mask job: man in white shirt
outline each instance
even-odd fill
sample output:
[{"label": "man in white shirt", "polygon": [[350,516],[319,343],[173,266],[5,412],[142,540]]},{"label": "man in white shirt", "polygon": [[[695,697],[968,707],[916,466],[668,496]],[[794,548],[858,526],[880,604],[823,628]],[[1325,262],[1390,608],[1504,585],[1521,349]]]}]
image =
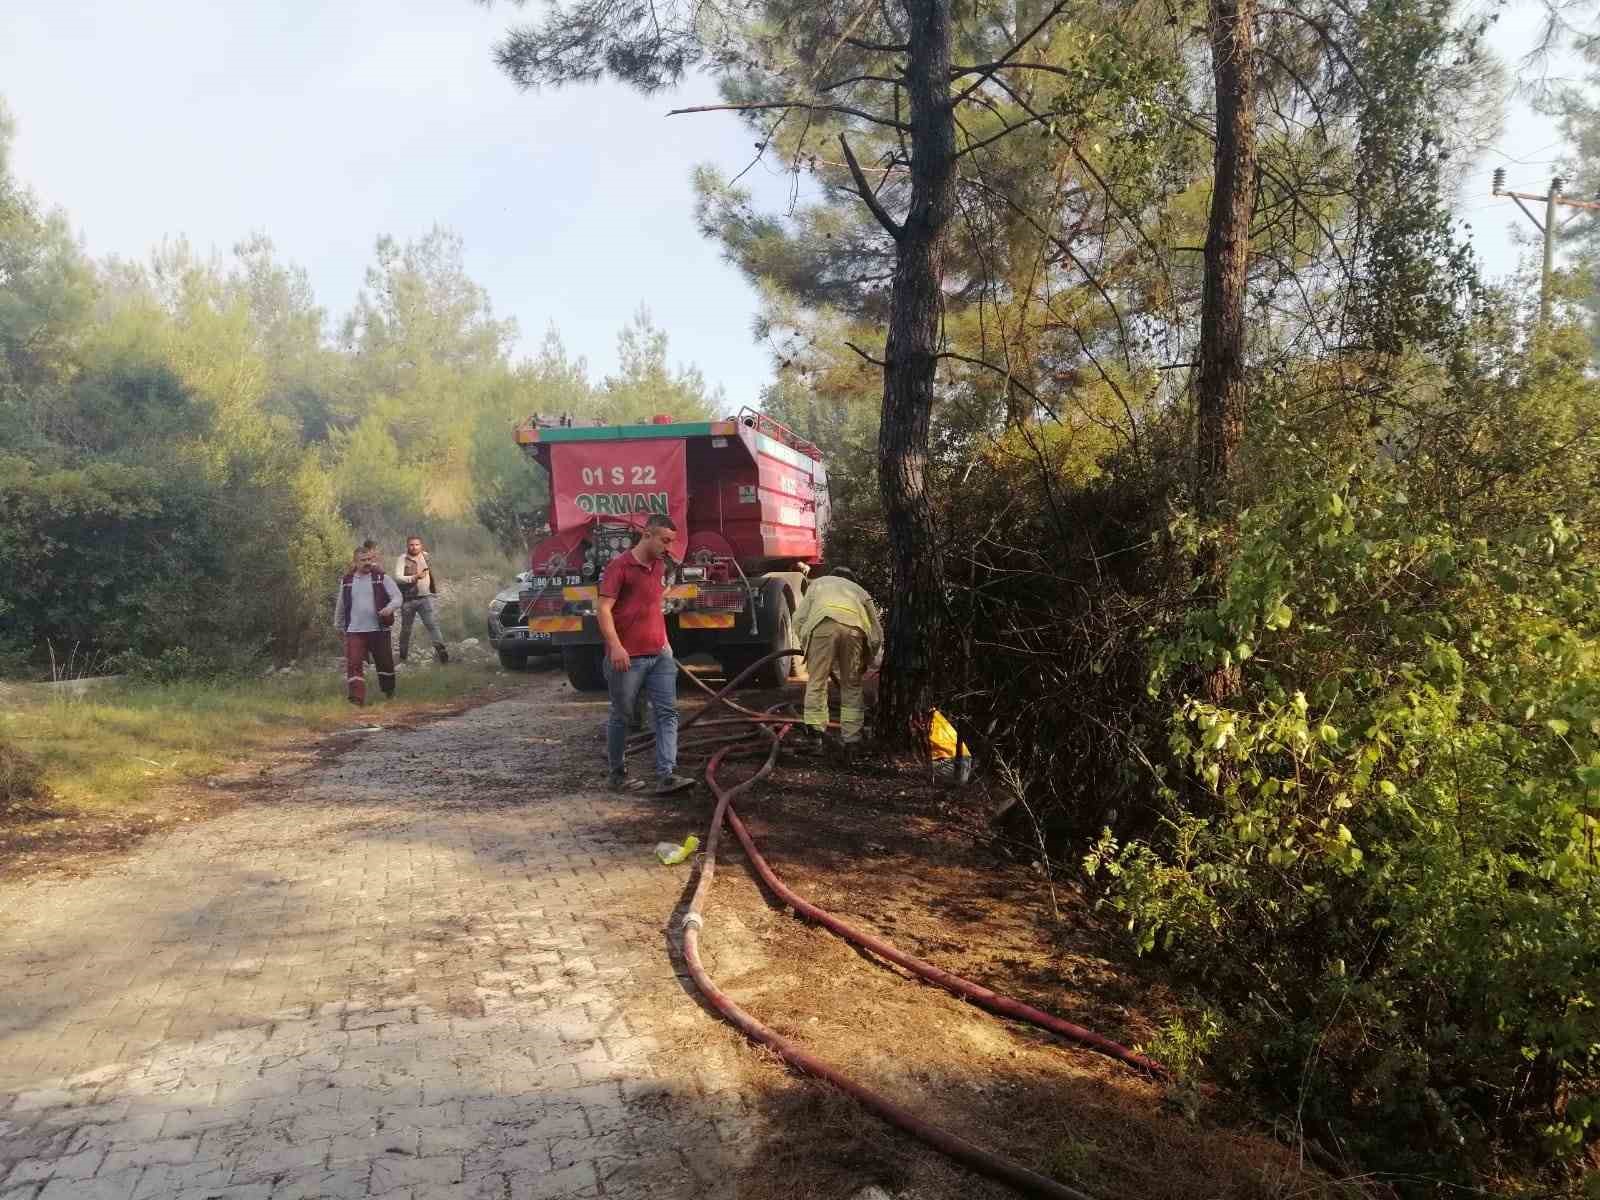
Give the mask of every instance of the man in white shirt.
[{"label": "man in white shirt", "polygon": [[347,695],[351,703],[361,706],[366,702],[365,661],[370,654],[376,667],[380,688],[386,699],[394,696],[396,681],[390,634],[395,612],[403,602],[395,582],[380,571],[378,544],[368,539],[357,550],[353,570],[343,577],[335,607],[334,624],[345,643]]},{"label": "man in white shirt", "polygon": [[421,539],[414,535],[408,539],[406,552],[397,559],[395,573],[402,597],[401,626],[398,657],[400,662],[407,661],[414,620],[419,616],[433,643],[436,661],[448,664],[448,652],[438,625],[435,608],[437,601],[437,581]]}]

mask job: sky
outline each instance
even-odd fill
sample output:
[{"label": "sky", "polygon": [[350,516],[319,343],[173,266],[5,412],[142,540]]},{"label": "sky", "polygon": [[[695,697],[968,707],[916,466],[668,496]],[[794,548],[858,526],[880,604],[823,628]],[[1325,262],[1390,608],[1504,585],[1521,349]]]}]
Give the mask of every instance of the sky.
[{"label": "sky", "polygon": [[[1507,276],[1517,269],[1519,258],[1537,255],[1538,231],[1510,198],[1492,196],[1493,169],[1506,169],[1506,189],[1545,195],[1565,146],[1555,122],[1536,112],[1526,97],[1515,95],[1508,106],[1503,131],[1492,147],[1474,162],[1464,179],[1456,208],[1457,215],[1471,226],[1472,242],[1488,277]],[[1530,64],[1526,59],[1540,39],[1544,5],[1519,0],[1504,14],[1486,40],[1506,63],[1512,83],[1552,85],[1580,82],[1585,74],[1581,61],[1572,53],[1556,52],[1547,59]],[[1529,206],[1542,221],[1544,215],[1537,204]]]},{"label": "sky", "polygon": [[[488,290],[498,314],[516,317],[529,354],[552,323],[597,376],[615,367],[615,335],[642,302],[669,336],[672,360],[700,365],[710,382],[725,385],[729,407],[756,403],[770,366],[749,332],[758,301],[747,282],[694,227],[690,172],[705,161],[735,173],[751,160],[754,141],[731,114],[663,115],[677,103],[716,100],[704,81],[687,96],[645,98],[613,85],[521,94],[490,60],[491,46],[520,12],[504,1],[487,8],[470,0],[159,0],[4,0],[0,26],[0,91],[18,126],[12,169],[44,202],[64,208],[91,254],[142,257],[164,237],[185,235],[197,249],[225,252],[254,230],[269,234],[281,258],[307,267],[319,302],[337,317],[353,302],[379,235],[419,238],[437,222],[463,235],[468,273]],[[759,166],[744,180],[779,204],[788,193],[784,181]]]},{"label": "sky", "polygon": [[[724,386],[730,409],[757,401],[771,366],[749,331],[758,304],[753,288],[694,227],[690,170],[703,161],[735,174],[753,158],[752,136],[731,113],[665,116],[673,106],[714,101],[710,84],[695,80],[680,94],[647,98],[608,84],[532,94],[519,93],[491,62],[491,45],[525,10],[464,0],[160,0],[6,0],[0,27],[0,92],[18,125],[13,170],[47,203],[65,208],[91,254],[141,258],[165,237],[186,236],[196,248],[224,253],[254,230],[268,233],[283,259],[307,267],[320,302],[336,317],[350,307],[380,234],[414,239],[441,223],[464,237],[468,271],[521,327],[523,351],[532,352],[552,323],[598,377],[615,367],[615,334],[642,302],[669,336],[672,359],[700,366],[710,383]],[[1521,252],[1509,231],[1531,228],[1510,201],[1488,195],[1493,166],[1507,166],[1510,186],[1543,192],[1560,145],[1553,124],[1518,101],[1495,148],[1471,166],[1458,208],[1490,275],[1512,271]],[[1535,38],[1539,11],[1525,0],[1496,27],[1493,45],[1514,64]],[[789,178],[763,163],[745,177],[763,208],[784,205]]]}]

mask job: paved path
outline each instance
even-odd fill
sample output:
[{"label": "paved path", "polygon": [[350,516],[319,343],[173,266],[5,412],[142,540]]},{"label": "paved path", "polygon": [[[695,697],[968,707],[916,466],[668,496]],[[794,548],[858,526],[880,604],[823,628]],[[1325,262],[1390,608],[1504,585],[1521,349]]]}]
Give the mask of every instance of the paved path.
[{"label": "paved path", "polygon": [[276,794],[252,799],[230,815],[153,841],[83,880],[0,884],[0,1200],[297,1200],[311,1197],[484,1198],[733,1196],[729,1164],[749,1118],[718,1053],[668,1054],[674,1031],[709,1024],[675,974],[663,931],[690,875],[654,864],[654,842],[691,831],[700,813],[594,791],[601,706],[575,700],[552,676],[532,678],[528,699],[498,703],[421,729],[378,732],[330,763],[270,782]]}]

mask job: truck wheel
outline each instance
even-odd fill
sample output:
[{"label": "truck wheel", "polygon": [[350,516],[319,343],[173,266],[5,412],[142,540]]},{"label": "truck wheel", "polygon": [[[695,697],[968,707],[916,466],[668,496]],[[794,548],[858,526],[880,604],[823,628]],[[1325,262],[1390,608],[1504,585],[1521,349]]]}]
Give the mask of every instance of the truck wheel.
[{"label": "truck wheel", "polygon": [[511,671],[522,671],[527,669],[528,657],[525,653],[501,649],[497,652],[502,668]]},{"label": "truck wheel", "polygon": [[570,683],[575,690],[583,692],[607,691],[607,686],[603,671],[603,648],[591,646],[565,646],[561,648],[562,663]]},{"label": "truck wheel", "polygon": [[[776,620],[770,623],[767,647],[755,657],[782,650],[796,648],[796,640],[792,625],[792,610],[787,591],[781,582],[773,581],[766,585],[767,596],[766,613],[776,614]],[[767,664],[749,681],[757,687],[780,688],[786,686],[796,667],[794,655]]]}]

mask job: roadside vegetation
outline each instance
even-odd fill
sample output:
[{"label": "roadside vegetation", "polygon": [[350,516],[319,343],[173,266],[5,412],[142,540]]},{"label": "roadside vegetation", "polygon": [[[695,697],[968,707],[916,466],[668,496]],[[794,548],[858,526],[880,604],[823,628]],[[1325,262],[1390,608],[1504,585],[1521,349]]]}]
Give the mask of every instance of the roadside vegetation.
[{"label": "roadside vegetation", "polygon": [[[649,93],[695,69],[712,73],[764,157],[806,184],[786,208],[765,212],[737,178],[700,171],[702,226],[759,287],[778,374],[766,407],[828,451],[836,525],[832,545],[892,601],[878,731],[893,746],[913,747],[932,704],[951,715],[1002,797],[1009,839],[1037,848],[1041,869],[1069,877],[1188,993],[1190,1013],[1163,1036],[1190,1074],[1254,1097],[1307,1153],[1340,1171],[1418,1194],[1477,1188],[1543,1193],[1600,1189],[1600,939],[1600,700],[1593,685],[1600,624],[1600,391],[1590,337],[1596,293],[1594,215],[1577,209],[1542,312],[1537,274],[1485,281],[1453,210],[1497,132],[1514,75],[1495,55],[1494,14],[1428,0],[1256,3],[847,6],[812,0],[792,6],[555,4],[527,11],[500,46],[499,64],[521,86],[575,86],[602,73]],[[1543,96],[1565,121],[1571,167],[1593,184],[1595,79]],[[1566,39],[1577,8],[1550,5],[1549,38]]]},{"label": "roadside vegetation", "polygon": [[318,303],[303,269],[280,259],[268,235],[244,231],[229,255],[202,255],[181,238],[164,241],[145,261],[91,260],[74,237],[69,216],[42,203],[7,168],[13,118],[0,108],[0,553],[0,679],[46,679],[67,659],[98,672],[154,663],[195,676],[286,664],[332,645],[329,618],[336,581],[361,538],[378,538],[390,564],[411,532],[429,539],[446,592],[444,620],[451,637],[480,636],[487,602],[525,560],[526,535],[545,521],[546,485],[510,439],[513,425],[538,411],[632,418],[665,411],[704,417],[723,402],[695,368],[669,365],[667,336],[642,307],[619,331],[619,370],[597,380],[550,329],[531,358],[514,361],[515,323],[496,316],[488,295],[465,273],[463,238],[439,227],[407,241],[377,236],[365,287],[348,313],[334,316]]},{"label": "roadside vegetation", "polygon": [[76,691],[67,686],[35,685],[0,687],[0,821],[70,816],[121,818],[159,812],[168,786],[189,783],[237,765],[255,755],[324,734],[369,723],[402,720],[440,706],[490,693],[505,682],[489,655],[444,667],[405,671],[397,700],[355,711],[343,697],[341,670],[330,660],[319,659],[268,677],[227,677],[126,680]]},{"label": "roadside vegetation", "polygon": [[[764,213],[735,177],[696,173],[701,229],[757,287],[776,374],[762,405],[828,454],[834,521],[829,547],[891,605],[880,732],[889,751],[915,746],[933,705],[952,717],[1000,804],[996,845],[1027,845],[1045,879],[1069,879],[1183,995],[1155,1050],[1181,1068],[1187,1116],[1221,1085],[1331,1171],[1403,1193],[1600,1194],[1600,371],[1600,222],[1578,210],[1542,307],[1533,259],[1513,279],[1484,280],[1456,210],[1500,124],[1512,74],[1493,52],[1493,16],[1434,0],[997,5],[828,3],[655,5],[558,2],[531,8],[500,48],[499,65],[526,88],[577,85],[608,74],[649,93],[702,69],[749,122],[757,154],[796,173],[790,205]],[[529,359],[512,361],[513,330],[466,274],[456,234],[378,239],[365,293],[335,320],[261,234],[214,260],[172,241],[143,263],[87,261],[56,215],[7,174],[0,127],[0,675],[45,675],[60,648],[163,681],[84,701],[14,707],[0,726],[0,780],[82,804],[126,802],[165,772],[196,775],[286,729],[349,721],[333,679],[245,675],[327,652],[331,584],[356,537],[422,531],[461,590],[447,628],[477,635],[479,595],[543,519],[545,485],[506,436],[527,413],[706,416],[727,402],[695,369],[669,366],[666,336],[642,310],[621,330],[619,374],[595,381],[552,331]],[[1542,97],[1562,121],[1572,172],[1594,194],[1600,74]],[[468,674],[404,681],[406,702],[450,695]],[[1550,5],[1552,39],[1576,9]]]}]

